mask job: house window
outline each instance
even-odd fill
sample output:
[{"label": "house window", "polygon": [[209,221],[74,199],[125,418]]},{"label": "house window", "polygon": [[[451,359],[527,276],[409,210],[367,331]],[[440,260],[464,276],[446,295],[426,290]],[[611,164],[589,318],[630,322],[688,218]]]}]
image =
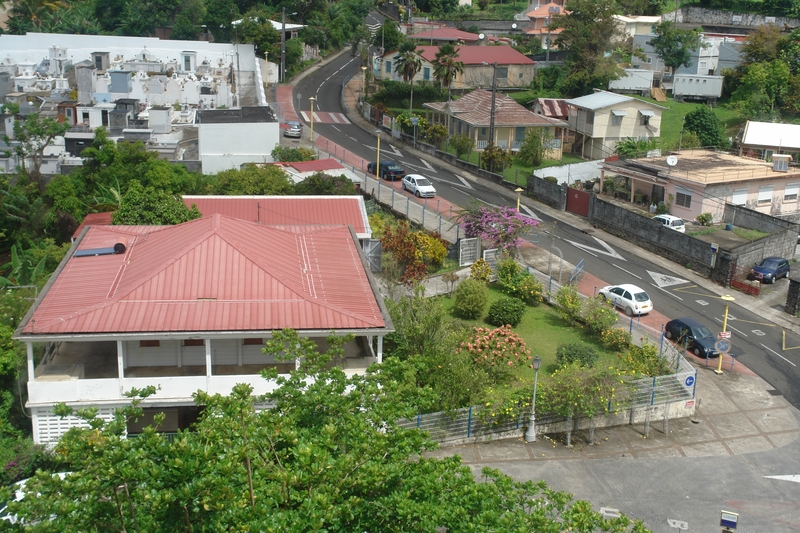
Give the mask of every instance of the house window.
[{"label": "house window", "polygon": [[757,204],[759,206],[770,205],[772,202],[772,197],[774,186],[770,185],[771,186],[761,186],[759,189]]},{"label": "house window", "polygon": [[160,347],[160,341],[158,340],[140,340],[139,343],[139,347],[141,348],[156,347]]},{"label": "house window", "polygon": [[649,121],[652,116],[654,116],[654,112],[650,110],[639,110],[640,116],[640,125],[645,126],[649,125]]},{"label": "house window", "polygon": [[392,70],[392,62],[390,61],[386,61],[385,66],[385,73],[391,74]]},{"label": "house window", "polygon": [[741,189],[735,189],[733,192],[731,204],[735,205],[742,205],[740,206],[746,205],[746,201],[749,193],[749,189],[745,188]]},{"label": "house window", "polygon": [[428,81],[431,79],[430,73],[431,75],[431,69],[428,67],[424,67],[423,70],[423,80]]},{"label": "house window", "polygon": [[594,112],[592,111],[587,111],[586,114],[586,124],[589,125],[593,124],[594,120]]},{"label": "house window", "polygon": [[461,134],[462,128],[462,123],[459,121],[457,124],[457,133],[460,134]]},{"label": "house window", "polygon": [[798,197],[798,189],[800,189],[800,183],[789,183],[791,184],[786,184],[784,192],[784,202],[792,202],[797,201]]},{"label": "house window", "polygon": [[626,110],[612,110],[611,125],[614,126],[621,126],[623,117],[627,115]]},{"label": "house window", "polygon": [[676,206],[687,208],[691,208],[692,195],[690,190],[678,188],[676,191],[676,197],[675,202]]},{"label": "house window", "polygon": [[185,339],[183,342],[183,346],[204,346],[204,339]]},{"label": "house window", "polygon": [[486,135],[487,129],[488,128],[481,128],[480,131],[480,135]]},{"label": "house window", "polygon": [[515,141],[523,141],[525,137],[526,132],[526,128],[524,127],[519,127],[515,128]]},{"label": "house window", "polygon": [[260,345],[264,344],[263,339],[259,338],[246,338],[244,339],[243,340],[243,345]]},{"label": "house window", "polygon": [[498,80],[508,80],[508,68],[506,67],[498,67],[497,72],[497,76]]}]

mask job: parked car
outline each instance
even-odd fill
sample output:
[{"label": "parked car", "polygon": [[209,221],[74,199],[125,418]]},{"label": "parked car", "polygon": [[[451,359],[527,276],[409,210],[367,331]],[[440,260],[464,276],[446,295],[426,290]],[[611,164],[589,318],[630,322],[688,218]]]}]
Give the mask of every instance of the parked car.
[{"label": "parked car", "polygon": [[659,221],[661,223],[665,226],[678,232],[685,233],[685,224],[682,218],[676,217],[672,215],[663,214],[653,217],[653,220]]},{"label": "parked car", "polygon": [[401,188],[410,192],[419,197],[433,197],[436,195],[436,191],[432,184],[428,179],[421,175],[415,174],[409,174],[403,177],[401,184]]},{"label": "parked car", "polygon": [[773,283],[778,279],[785,277],[791,277],[790,264],[787,259],[778,257],[767,257],[757,265],[751,269],[748,279],[757,280],[763,283]]},{"label": "parked car", "polygon": [[302,134],[302,124],[298,122],[294,121],[288,121],[287,124],[289,128],[285,129],[283,135],[286,137],[300,138]]},{"label": "parked car", "polygon": [[[391,160],[385,160],[380,162],[380,171],[379,178],[385,179],[393,181],[397,179],[401,179],[405,176],[405,172],[401,167]],[[376,163],[369,163],[367,166],[367,172],[376,175]]]},{"label": "parked car", "polygon": [[684,342],[687,349],[699,357],[717,357],[719,354],[714,347],[716,339],[709,329],[698,321],[692,318],[686,317],[671,320],[665,325],[664,334],[666,338],[674,341],[683,346]]},{"label": "parked car", "polygon": [[611,300],[615,306],[623,310],[627,316],[632,316],[642,314],[646,314],[653,310],[653,305],[649,296],[645,291],[637,286],[630,284],[621,284],[623,285],[608,286],[601,288],[598,295],[603,299]]},{"label": "parked car", "polygon": [[[21,501],[26,496],[26,485],[30,478],[26,478],[18,482],[11,486],[12,491],[10,500],[4,502],[0,502],[0,521],[12,524],[22,524],[23,522],[17,515],[10,512],[8,508],[8,503]],[[72,472],[59,472],[51,475],[53,476],[57,476],[62,480]],[[55,517],[51,516],[51,520]]]}]

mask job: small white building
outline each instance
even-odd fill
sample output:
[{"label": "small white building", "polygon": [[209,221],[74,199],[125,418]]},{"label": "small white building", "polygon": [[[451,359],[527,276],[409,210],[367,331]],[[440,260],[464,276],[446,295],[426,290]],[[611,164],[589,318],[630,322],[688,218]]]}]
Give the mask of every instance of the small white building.
[{"label": "small white building", "polygon": [[280,142],[279,124],[270,107],[245,107],[240,109],[204,110],[197,113],[198,133],[198,148],[203,174],[215,174],[223,170],[236,169],[247,163],[273,163],[271,152]]}]

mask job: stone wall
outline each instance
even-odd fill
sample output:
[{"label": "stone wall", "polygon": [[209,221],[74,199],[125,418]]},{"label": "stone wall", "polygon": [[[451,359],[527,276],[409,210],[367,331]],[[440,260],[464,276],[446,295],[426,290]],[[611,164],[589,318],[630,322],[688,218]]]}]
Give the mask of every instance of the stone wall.
[{"label": "stone wall", "polygon": [[566,210],[567,190],[567,183],[561,185],[532,175],[528,180],[526,195],[527,196],[545,204],[552,208],[562,211]]},{"label": "stone wall", "polygon": [[[738,13],[729,11],[709,9],[698,7],[686,7],[678,10],[677,17],[675,11],[661,15],[663,21],[677,21],[677,23],[686,23],[712,25],[737,26],[759,26],[767,23],[764,15],[748,13]],[[786,25],[793,27],[800,26],[800,20],[783,17],[773,17],[777,26],[782,27]],[[734,22],[734,17],[738,17],[740,19]]]},{"label": "stone wall", "polygon": [[796,317],[799,311],[800,313],[800,281],[789,279],[789,286],[785,308],[786,312]]}]

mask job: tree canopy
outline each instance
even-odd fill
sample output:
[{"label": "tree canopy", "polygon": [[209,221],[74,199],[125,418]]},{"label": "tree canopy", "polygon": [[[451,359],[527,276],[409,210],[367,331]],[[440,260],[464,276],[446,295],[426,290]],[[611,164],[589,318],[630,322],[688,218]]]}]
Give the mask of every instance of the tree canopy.
[{"label": "tree canopy", "polygon": [[[452,533],[482,531],[591,531],[645,532],[643,525],[626,517],[606,520],[586,502],[572,500],[571,495],[548,488],[544,482],[517,482],[496,470],[486,469],[477,479],[457,456],[444,459],[427,458],[425,452],[437,446],[421,430],[398,427],[398,419],[416,414],[417,393],[383,377],[380,367],[362,376],[347,377],[341,369],[320,370],[328,358],[290,332],[284,332],[264,350],[290,349],[312,364],[278,380],[278,388],[263,398],[253,397],[251,385],[236,385],[230,396],[196,394],[196,402],[204,408],[193,431],[183,431],[170,441],[150,426],[137,438],[124,438],[127,419],[141,415],[140,400],[156,390],[131,391],[132,407],[118,410],[110,423],[98,419],[96,409],[80,412],[90,427],[71,429],[56,446],[59,468],[70,473],[62,478],[42,473],[29,482],[25,499],[10,505],[10,510],[29,523],[40,520],[40,531],[235,531],[302,532],[311,531],[406,532],[445,530]],[[67,415],[72,410],[61,405],[56,412]],[[272,408],[256,409],[266,401]],[[333,343],[334,356],[342,344]]]},{"label": "tree canopy", "polygon": [[656,37],[650,40],[650,44],[662,60],[666,66],[676,69],[682,66],[691,67],[691,54],[701,47],[701,34],[696,30],[688,30],[676,28],[672,22],[668,21],[664,21],[655,26],[655,30]]}]

